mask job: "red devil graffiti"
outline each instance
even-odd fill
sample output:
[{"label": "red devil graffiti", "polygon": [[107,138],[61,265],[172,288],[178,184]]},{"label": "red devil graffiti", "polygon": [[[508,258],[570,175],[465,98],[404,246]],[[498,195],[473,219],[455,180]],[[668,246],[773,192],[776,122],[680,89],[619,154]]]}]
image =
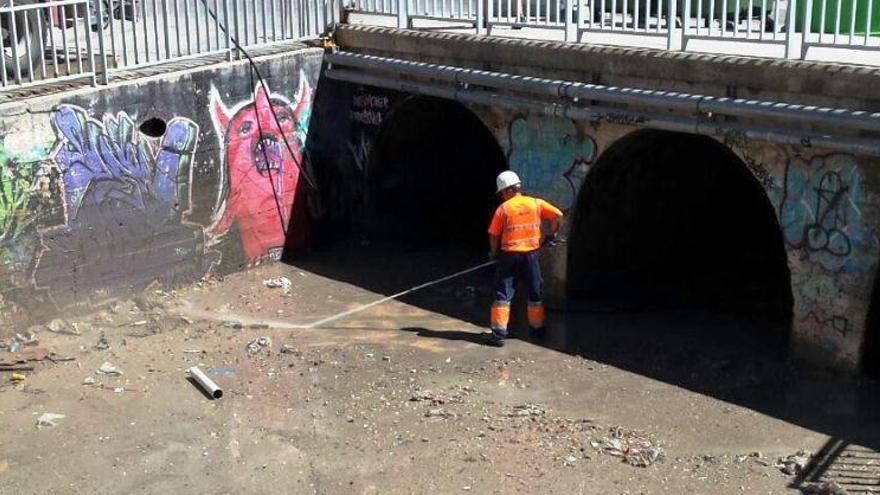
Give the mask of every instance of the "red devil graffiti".
[{"label": "red devil graffiti", "polygon": [[231,110],[226,108],[215,90],[211,93],[211,112],[215,128],[225,152],[225,175],[228,188],[222,188],[214,223],[208,230],[209,235],[222,236],[235,224],[239,232],[244,253],[249,264],[256,263],[267,256],[277,258],[281,254],[299,180],[303,144],[308,123],[311,104],[311,91],[302,72],[294,103],[277,94],[267,94],[262,85],[256,87],[253,100],[239,105]]}]

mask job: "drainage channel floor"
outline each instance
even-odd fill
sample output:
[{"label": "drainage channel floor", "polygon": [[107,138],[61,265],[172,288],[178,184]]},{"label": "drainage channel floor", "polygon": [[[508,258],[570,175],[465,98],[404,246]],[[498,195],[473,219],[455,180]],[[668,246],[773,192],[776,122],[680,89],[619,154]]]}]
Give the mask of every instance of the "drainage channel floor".
[{"label": "drainage channel floor", "polygon": [[[743,354],[718,363],[706,380],[740,373],[722,386],[702,386],[685,371],[662,372],[672,359],[646,353],[649,348],[631,339],[629,351],[618,342],[593,353],[581,334],[576,352],[571,344],[573,328],[605,327],[592,341],[626,331],[627,324],[649,326],[650,315],[575,316],[552,313],[553,328],[547,341],[514,338],[501,350],[478,343],[489,294],[486,273],[475,273],[351,315],[318,328],[302,328],[311,322],[357,308],[392,293],[468,266],[475,260],[415,253],[407,261],[408,270],[369,256],[319,256],[295,266],[271,264],[174,292],[157,291],[76,317],[37,329],[36,342],[17,353],[0,352],[0,359],[22,358],[24,380],[11,381],[11,373],[0,371],[0,493],[141,493],[180,492],[317,493],[512,492],[579,493],[797,493],[828,479],[844,484],[845,469],[873,469],[878,443],[865,432],[878,431],[876,417],[866,413],[857,384],[811,375],[808,386],[793,385],[773,403],[766,375],[780,370]],[[212,401],[186,380],[185,369],[197,365],[224,389],[224,397]],[[819,452],[799,475],[794,465],[799,451]],[[266,287],[263,282],[280,276],[290,280],[290,290]],[[847,443],[831,463],[821,464],[834,441]],[[693,373],[710,373],[711,366],[693,357]],[[715,325],[711,319],[690,316],[699,325]],[[743,399],[750,390],[762,396],[751,403]],[[613,359],[613,350],[630,353],[629,359]],[[108,372],[107,362],[122,373]]]}]

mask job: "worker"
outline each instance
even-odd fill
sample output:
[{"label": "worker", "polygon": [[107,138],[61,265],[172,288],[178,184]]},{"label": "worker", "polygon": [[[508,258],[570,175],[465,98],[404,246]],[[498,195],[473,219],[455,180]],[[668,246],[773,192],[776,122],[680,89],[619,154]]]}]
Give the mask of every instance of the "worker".
[{"label": "worker", "polygon": [[[539,263],[539,248],[544,244],[555,241],[563,213],[557,208],[544,200],[521,194],[521,180],[514,171],[504,171],[498,175],[496,180],[497,192],[502,202],[495,212],[488,230],[490,250],[489,257],[496,260],[494,284],[495,299],[491,309],[491,332],[488,336],[486,344],[502,347],[507,336],[511,302],[513,298],[517,280],[523,280],[528,288],[528,320],[531,334],[535,337],[542,337],[545,333],[545,311],[542,299],[542,278]],[[542,243],[542,222],[548,220],[548,234]]]}]

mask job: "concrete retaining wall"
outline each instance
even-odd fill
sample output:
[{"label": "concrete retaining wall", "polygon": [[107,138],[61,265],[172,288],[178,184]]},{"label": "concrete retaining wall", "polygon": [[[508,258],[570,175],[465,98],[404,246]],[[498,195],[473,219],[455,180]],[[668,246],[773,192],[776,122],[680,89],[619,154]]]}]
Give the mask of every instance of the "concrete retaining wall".
[{"label": "concrete retaining wall", "polygon": [[[308,134],[313,97],[320,71],[322,50],[306,48],[258,61],[270,92],[255,87],[245,63],[227,64],[55,96],[32,99],[0,108],[0,319],[7,324],[0,332],[69,310],[86,309],[106,300],[129,296],[153,286],[167,288],[195,281],[209,274],[223,274],[281,256],[283,249],[303,243],[307,228],[304,181],[298,166]],[[278,113],[283,133],[275,125],[261,130],[267,141],[268,163],[258,146],[260,131],[254,118],[258,112],[266,123],[271,120],[270,103]],[[290,151],[283,143],[282,134],[289,137]]]}]

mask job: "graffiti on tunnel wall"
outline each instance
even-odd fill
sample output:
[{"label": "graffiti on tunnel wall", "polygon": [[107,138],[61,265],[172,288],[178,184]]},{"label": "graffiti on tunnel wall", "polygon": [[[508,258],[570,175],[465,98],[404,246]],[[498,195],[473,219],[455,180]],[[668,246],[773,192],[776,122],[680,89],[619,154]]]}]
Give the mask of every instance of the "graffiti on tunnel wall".
[{"label": "graffiti on tunnel wall", "polygon": [[597,154],[597,145],[591,137],[579,133],[573,122],[567,119],[543,116],[520,117],[512,119],[508,128],[508,161],[510,168],[519,174],[524,183],[526,189],[541,194],[549,201],[566,211],[572,207],[582,184]]},{"label": "graffiti on tunnel wall", "polygon": [[867,303],[855,296],[861,292],[857,287],[872,275],[878,244],[877,237],[866,224],[863,215],[865,198],[862,173],[857,159],[853,155],[833,153],[806,158],[796,155],[787,159],[782,170],[780,184],[771,195],[778,210],[778,215],[784,238],[789,250],[793,287],[796,293],[795,314],[805,328],[813,328],[826,346],[838,350],[841,346],[834,337],[846,338],[856,326],[853,315],[866,311]]},{"label": "graffiti on tunnel wall", "polygon": [[832,154],[814,157],[807,161],[799,158],[790,159],[785,167],[782,195],[779,206],[779,216],[786,242],[794,248],[809,251],[826,269],[837,270],[855,262],[850,256],[854,243],[860,243],[864,234],[861,209],[857,206],[862,200],[861,179],[855,159],[850,155]]},{"label": "graffiti on tunnel wall", "polygon": [[299,184],[303,154],[311,109],[311,90],[304,74],[300,73],[298,92],[292,102],[280,94],[267,93],[262,85],[256,86],[252,99],[239,104],[231,109],[226,107],[215,88],[211,93],[211,116],[223,150],[224,174],[214,223],[207,232],[216,238],[224,236],[233,225],[237,227],[245,257],[249,264],[255,264],[266,258],[275,259],[280,257]]},{"label": "graffiti on tunnel wall", "polygon": [[138,131],[131,117],[125,112],[105,116],[102,121],[91,118],[83,108],[72,105],[59,105],[52,114],[51,123],[56,140],[50,156],[60,176],[64,220],[62,225],[42,230],[39,236],[42,246],[34,271],[34,285],[44,288],[56,305],[63,306],[79,300],[109,297],[118,288],[135,291],[142,290],[156,281],[171,285],[180,277],[187,279],[201,277],[220,257],[215,253],[205,253],[203,228],[185,221],[190,199],[192,161],[199,134],[198,126],[186,117],[169,120],[165,134],[153,141]]}]

